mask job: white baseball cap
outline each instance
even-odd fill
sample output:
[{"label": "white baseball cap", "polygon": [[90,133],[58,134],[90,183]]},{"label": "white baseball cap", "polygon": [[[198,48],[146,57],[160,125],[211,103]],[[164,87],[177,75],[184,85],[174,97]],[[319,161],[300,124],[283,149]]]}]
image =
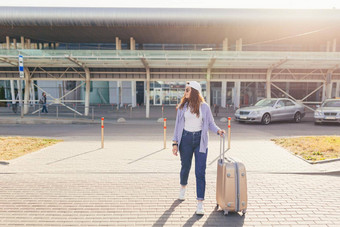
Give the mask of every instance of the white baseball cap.
[{"label": "white baseball cap", "polygon": [[196,90],[201,94],[201,87],[200,83],[199,83],[195,81],[189,81],[185,84],[188,86],[195,89]]}]

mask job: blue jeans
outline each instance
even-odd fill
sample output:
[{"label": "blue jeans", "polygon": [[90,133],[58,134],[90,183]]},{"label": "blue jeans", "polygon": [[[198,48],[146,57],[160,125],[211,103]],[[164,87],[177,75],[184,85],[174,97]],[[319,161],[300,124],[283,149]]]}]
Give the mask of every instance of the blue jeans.
[{"label": "blue jeans", "polygon": [[179,149],[180,153],[181,163],[180,184],[184,186],[187,185],[188,178],[191,167],[192,159],[194,153],[195,157],[195,164],[196,186],[197,200],[204,200],[206,182],[205,179],[205,175],[207,155],[208,151],[204,153],[199,152],[201,136],[201,131],[197,132],[189,132],[183,129],[183,132]]},{"label": "blue jeans", "polygon": [[44,110],[47,114],[48,113],[47,109],[46,104],[43,104],[42,111],[40,112],[44,113]]}]

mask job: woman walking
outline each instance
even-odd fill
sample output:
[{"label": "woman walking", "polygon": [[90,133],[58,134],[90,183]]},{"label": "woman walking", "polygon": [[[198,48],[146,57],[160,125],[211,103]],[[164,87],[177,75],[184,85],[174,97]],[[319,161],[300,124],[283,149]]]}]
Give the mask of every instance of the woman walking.
[{"label": "woman walking", "polygon": [[180,103],[177,108],[177,113],[176,122],[173,139],[173,154],[177,156],[179,151],[181,160],[180,183],[181,187],[180,188],[179,199],[184,201],[185,197],[186,187],[191,166],[193,154],[195,158],[196,192],[197,196],[197,207],[196,214],[200,215],[204,215],[203,200],[204,200],[206,183],[205,179],[205,175],[208,147],[208,129],[221,136],[225,131],[216,126],[209,105],[204,100],[201,94],[201,87],[199,83],[195,81],[187,82],[184,95]]}]

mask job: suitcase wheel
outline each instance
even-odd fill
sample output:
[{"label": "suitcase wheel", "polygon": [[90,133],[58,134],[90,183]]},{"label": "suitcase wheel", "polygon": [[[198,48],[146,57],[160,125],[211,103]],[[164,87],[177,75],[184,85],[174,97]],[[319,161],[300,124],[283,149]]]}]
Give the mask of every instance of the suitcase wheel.
[{"label": "suitcase wheel", "polygon": [[228,215],[229,212],[226,210],[224,210],[224,214],[225,216]]},{"label": "suitcase wheel", "polygon": [[246,213],[246,209],[242,210],[242,212],[243,217]]}]

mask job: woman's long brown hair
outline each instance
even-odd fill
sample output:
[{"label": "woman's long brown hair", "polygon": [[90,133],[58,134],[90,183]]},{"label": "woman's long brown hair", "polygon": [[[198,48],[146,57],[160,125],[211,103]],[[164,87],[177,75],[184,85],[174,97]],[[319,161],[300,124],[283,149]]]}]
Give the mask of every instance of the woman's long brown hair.
[{"label": "woman's long brown hair", "polygon": [[198,118],[200,115],[199,111],[200,105],[203,102],[205,102],[204,99],[199,92],[195,89],[191,88],[191,91],[189,99],[185,98],[185,93],[184,95],[181,100],[181,101],[178,106],[177,109],[183,109],[184,105],[187,103],[190,108],[191,112],[192,113],[197,115]]}]

